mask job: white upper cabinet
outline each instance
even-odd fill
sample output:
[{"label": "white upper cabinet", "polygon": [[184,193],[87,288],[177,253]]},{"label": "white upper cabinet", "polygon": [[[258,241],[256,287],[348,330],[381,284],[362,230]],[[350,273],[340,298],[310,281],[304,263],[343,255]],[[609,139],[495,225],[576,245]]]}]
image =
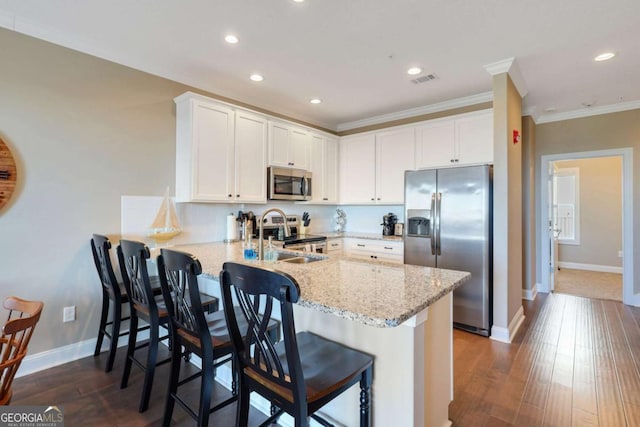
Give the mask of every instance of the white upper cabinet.
[{"label": "white upper cabinet", "polygon": [[436,121],[418,126],[416,129],[416,168],[421,168],[440,167],[444,165],[449,166],[453,164],[455,139],[455,128],[452,120]]},{"label": "white upper cabinet", "polygon": [[338,144],[337,139],[322,136],[313,133],[311,142],[310,169],[312,173],[312,202],[319,203],[337,203],[338,195]]},{"label": "white upper cabinet", "polygon": [[287,124],[275,121],[270,121],[269,130],[269,159],[268,164],[271,166],[309,170],[310,166],[311,133],[304,129]]},{"label": "white upper cabinet", "polygon": [[439,119],[424,123],[416,127],[416,165],[417,169],[451,166],[493,163],[493,114],[491,109],[450,118]]},{"label": "white upper cabinet", "polygon": [[266,118],[242,111],[237,111],[235,121],[236,126],[235,133],[235,201],[262,203],[266,202],[266,171],[267,141],[267,122]]},{"label": "white upper cabinet", "polygon": [[175,99],[177,106],[176,173],[176,202],[249,202],[266,203],[266,147],[267,125],[265,119],[242,111],[237,111],[225,105],[195,94],[187,93]]},{"label": "white upper cabinet", "polygon": [[180,97],[176,99],[177,109],[176,188],[176,202],[205,202],[227,200],[234,178],[233,162],[234,156],[234,110],[197,99]]},{"label": "white upper cabinet", "polygon": [[344,204],[404,204],[404,171],[416,169],[414,157],[415,147],[414,128],[403,128],[384,132],[343,138],[340,143],[340,202]]},{"label": "white upper cabinet", "polygon": [[493,163],[493,116],[492,111],[484,112],[460,118],[455,120],[456,144],[457,153],[455,158],[457,159],[456,164],[482,164]]},{"label": "white upper cabinet", "polygon": [[389,204],[404,204],[404,181],[405,171],[415,169],[415,136],[414,127],[376,133],[376,203]]},{"label": "white upper cabinet", "polygon": [[351,203],[356,204],[368,204],[375,203],[375,174],[376,170],[375,135],[373,134],[351,136],[342,138],[340,142],[339,158],[340,170],[339,176],[340,188],[339,192],[340,196],[340,203],[347,204]]}]

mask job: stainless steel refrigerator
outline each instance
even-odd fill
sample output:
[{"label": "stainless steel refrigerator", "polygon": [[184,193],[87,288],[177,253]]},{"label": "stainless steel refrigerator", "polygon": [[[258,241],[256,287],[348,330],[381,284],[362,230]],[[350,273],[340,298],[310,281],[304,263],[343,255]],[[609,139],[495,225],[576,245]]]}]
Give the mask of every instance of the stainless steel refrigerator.
[{"label": "stainless steel refrigerator", "polygon": [[471,272],[471,279],[453,292],[453,321],[455,327],[483,335],[489,336],[492,323],[492,165],[409,171],[405,172],[405,235],[404,258],[405,264],[411,264]]}]

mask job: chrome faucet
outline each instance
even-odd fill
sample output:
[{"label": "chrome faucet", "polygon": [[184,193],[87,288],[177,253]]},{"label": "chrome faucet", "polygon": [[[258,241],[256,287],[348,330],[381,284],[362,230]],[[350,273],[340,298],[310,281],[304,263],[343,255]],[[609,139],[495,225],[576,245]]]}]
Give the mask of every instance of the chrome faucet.
[{"label": "chrome faucet", "polygon": [[265,221],[267,214],[271,212],[275,212],[279,214],[283,218],[284,230],[284,237],[290,237],[291,235],[290,229],[287,223],[287,218],[285,213],[281,209],[275,208],[270,208],[262,214],[261,219],[259,222],[259,231],[258,254],[258,260],[264,260],[264,234],[263,230]]}]

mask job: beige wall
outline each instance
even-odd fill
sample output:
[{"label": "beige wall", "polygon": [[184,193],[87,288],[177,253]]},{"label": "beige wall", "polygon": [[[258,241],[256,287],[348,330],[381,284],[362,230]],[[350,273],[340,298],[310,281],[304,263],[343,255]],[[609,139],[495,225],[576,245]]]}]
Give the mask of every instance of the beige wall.
[{"label": "beige wall", "polygon": [[[0,136],[10,147],[18,163],[18,188],[8,206],[0,211],[0,299],[12,295],[45,301],[45,310],[30,346],[31,354],[92,338],[97,335],[97,322],[101,298],[97,276],[90,252],[89,240],[92,233],[97,232],[114,236],[120,232],[120,195],[162,195],[167,184],[174,190],[175,176],[175,116],[173,98],[189,89],[185,86],[5,30],[0,29],[0,51],[3,59],[0,68]],[[78,321],[62,324],[62,307],[76,304]]]},{"label": "beige wall", "polygon": [[559,244],[559,262],[565,262],[618,267],[622,267],[622,260],[618,256],[618,251],[622,250],[622,157],[607,157],[554,162],[558,168],[579,168],[580,245],[564,244]]},{"label": "beige wall", "polygon": [[494,107],[494,228],[493,232],[494,242],[493,278],[494,300],[493,314],[494,328],[506,330],[522,306],[522,192],[522,143],[512,143],[513,129],[522,134],[521,98],[513,83],[507,74],[501,74],[493,77]]},{"label": "beige wall", "polygon": [[[633,165],[640,164],[640,109],[628,111],[536,125],[536,182],[539,187],[541,155],[547,155],[632,147],[633,149]],[[635,265],[640,265],[640,220],[638,216],[640,209],[640,185],[633,185],[634,233],[634,259],[630,260]],[[536,228],[537,246],[540,247],[541,224],[539,218],[536,218]],[[634,293],[640,292],[640,279],[637,273],[634,278]],[[536,213],[540,210],[539,188],[536,193]],[[541,278],[541,266],[539,256],[536,262],[537,275]]]}]

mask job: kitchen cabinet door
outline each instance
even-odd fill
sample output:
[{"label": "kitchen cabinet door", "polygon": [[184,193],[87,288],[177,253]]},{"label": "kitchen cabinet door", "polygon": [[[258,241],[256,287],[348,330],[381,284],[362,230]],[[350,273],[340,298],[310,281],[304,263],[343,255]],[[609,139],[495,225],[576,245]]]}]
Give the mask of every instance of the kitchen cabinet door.
[{"label": "kitchen cabinet door", "polygon": [[237,111],[235,121],[236,125],[235,134],[235,190],[233,197],[235,202],[266,203],[266,168],[267,138],[267,120],[263,117],[244,112]]},{"label": "kitchen cabinet door", "polygon": [[270,122],[269,127],[269,141],[268,145],[269,149],[269,166],[291,167],[289,157],[289,127],[284,124],[276,122]]},{"label": "kitchen cabinet door", "polygon": [[321,203],[336,203],[338,190],[338,144],[336,139],[313,134],[311,142],[310,163],[310,169],[312,173],[312,202]]},{"label": "kitchen cabinet door", "polygon": [[289,159],[291,164],[290,167],[298,169],[309,170],[310,166],[309,161],[310,153],[311,136],[310,132],[300,129],[294,128],[290,128]]},{"label": "kitchen cabinet door", "polygon": [[324,160],[325,172],[323,201],[333,203],[337,203],[338,199],[338,140],[334,138],[325,138],[325,155]]},{"label": "kitchen cabinet door", "polygon": [[271,121],[269,128],[269,165],[290,168],[309,170],[310,166],[311,133],[301,128],[278,122]]},{"label": "kitchen cabinet door", "polygon": [[455,120],[456,148],[456,164],[464,165],[475,164],[484,164],[493,163],[493,116],[492,111],[488,111],[461,118]]},{"label": "kitchen cabinet door", "polygon": [[454,150],[455,140],[455,128],[453,120],[449,119],[445,120],[439,120],[417,126],[415,130],[416,134],[416,169],[450,166],[455,164],[455,154]]},{"label": "kitchen cabinet door", "polygon": [[376,204],[404,204],[404,175],[406,170],[415,170],[415,134],[413,128],[404,128],[402,129],[385,132],[377,133],[375,137],[376,141]]},{"label": "kitchen cabinet door", "polygon": [[176,201],[187,202],[228,201],[228,196],[233,189],[234,181],[233,159],[234,155],[234,111],[223,106],[192,98],[177,98],[177,126],[176,175]]},{"label": "kitchen cabinet door", "polygon": [[363,135],[344,137],[340,142],[340,153],[339,160],[340,166],[339,183],[340,203],[345,204],[370,204],[375,203],[375,176],[376,164],[375,135],[374,134]]}]

